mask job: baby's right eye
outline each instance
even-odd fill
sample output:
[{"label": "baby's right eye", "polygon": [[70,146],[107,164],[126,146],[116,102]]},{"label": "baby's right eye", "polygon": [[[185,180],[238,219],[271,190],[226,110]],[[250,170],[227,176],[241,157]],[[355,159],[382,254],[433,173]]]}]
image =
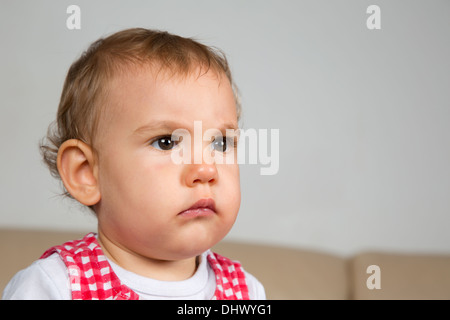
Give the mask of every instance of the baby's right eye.
[{"label": "baby's right eye", "polygon": [[151,146],[157,149],[164,150],[162,151],[167,151],[173,149],[178,143],[178,141],[173,141],[171,136],[163,136],[157,138],[150,143]]}]

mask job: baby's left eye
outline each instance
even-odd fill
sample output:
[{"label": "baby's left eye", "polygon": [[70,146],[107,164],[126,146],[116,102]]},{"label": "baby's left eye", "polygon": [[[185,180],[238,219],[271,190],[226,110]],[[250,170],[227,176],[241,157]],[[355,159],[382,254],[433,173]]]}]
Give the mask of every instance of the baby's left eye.
[{"label": "baby's left eye", "polygon": [[222,137],[217,137],[212,142],[212,146],[213,150],[219,151],[222,152],[226,152],[233,143],[234,142],[229,140],[232,138]]}]

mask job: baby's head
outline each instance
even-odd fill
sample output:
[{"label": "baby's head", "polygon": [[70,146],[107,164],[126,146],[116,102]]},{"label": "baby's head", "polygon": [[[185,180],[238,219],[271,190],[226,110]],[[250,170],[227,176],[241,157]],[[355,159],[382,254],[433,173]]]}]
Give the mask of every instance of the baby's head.
[{"label": "baby's head", "polygon": [[[239,170],[236,159],[236,136],[229,136],[229,132],[237,132],[240,109],[226,57],[218,51],[192,40],[167,33],[139,28],[125,30],[94,42],[89,48],[70,68],[64,86],[55,124],[50,127],[46,140],[41,146],[43,156],[53,175],[62,180],[66,194],[93,210],[97,216],[99,235],[128,251],[141,256],[165,260],[179,260],[195,256],[214,245],[226,235],[235,221],[240,203]],[[176,163],[174,153],[193,158],[193,162]],[[185,136],[172,136],[173,132],[185,132]],[[198,144],[198,134],[203,135]],[[205,137],[206,132],[213,133]],[[210,160],[204,159],[209,154]]]}]

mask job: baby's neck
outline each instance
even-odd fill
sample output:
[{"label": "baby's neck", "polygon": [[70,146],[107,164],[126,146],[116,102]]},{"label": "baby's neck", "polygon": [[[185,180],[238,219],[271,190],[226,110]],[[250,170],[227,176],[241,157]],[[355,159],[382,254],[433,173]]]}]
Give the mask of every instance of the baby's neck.
[{"label": "baby's neck", "polygon": [[199,262],[197,257],[180,260],[163,260],[155,259],[143,256],[117,245],[111,241],[99,230],[98,237],[98,241],[103,251],[107,258],[124,269],[142,276],[163,281],[180,281],[190,278],[195,272]]}]

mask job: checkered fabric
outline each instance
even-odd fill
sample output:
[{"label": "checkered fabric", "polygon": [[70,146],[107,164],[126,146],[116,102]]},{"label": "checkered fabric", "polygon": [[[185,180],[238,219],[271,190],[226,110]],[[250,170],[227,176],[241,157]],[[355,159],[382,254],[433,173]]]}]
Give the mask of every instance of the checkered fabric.
[{"label": "checkered fabric", "polygon": [[[60,255],[68,270],[73,300],[135,300],[139,299],[139,295],[123,284],[113,271],[102,250],[97,241],[95,233],[89,233],[82,239],[67,242],[61,245],[50,248],[41,256],[41,259],[45,258],[56,252]],[[216,289],[212,300],[249,300],[248,289],[245,279],[245,275],[239,263],[212,252],[208,251],[207,258],[208,262],[214,271],[216,278]]]},{"label": "checkered fabric", "polygon": [[56,252],[60,255],[68,270],[73,300],[109,300],[113,299],[118,300],[134,300],[139,299],[139,296],[126,286],[122,284],[116,274],[114,273],[101,248],[97,241],[94,233],[89,233],[83,239],[66,242],[62,245],[53,247],[47,250],[40,258],[45,258]]},{"label": "checkered fabric", "polygon": [[216,290],[212,300],[249,300],[248,288],[246,283],[245,274],[243,271],[239,262],[233,261],[216,253],[209,251],[207,257],[209,263],[214,271],[216,278]]}]

